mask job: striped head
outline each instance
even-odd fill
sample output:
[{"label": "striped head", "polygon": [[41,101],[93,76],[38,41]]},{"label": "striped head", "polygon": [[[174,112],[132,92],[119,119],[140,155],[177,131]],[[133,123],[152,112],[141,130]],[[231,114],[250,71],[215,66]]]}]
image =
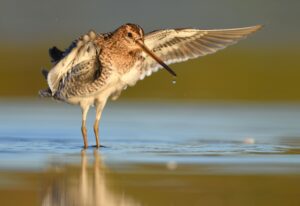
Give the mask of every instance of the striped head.
[{"label": "striped head", "polygon": [[127,46],[132,47],[137,47],[136,42],[138,40],[144,41],[144,32],[142,28],[139,25],[128,23],[121,26],[115,31],[115,35],[119,37],[117,38],[124,40],[124,42]]}]

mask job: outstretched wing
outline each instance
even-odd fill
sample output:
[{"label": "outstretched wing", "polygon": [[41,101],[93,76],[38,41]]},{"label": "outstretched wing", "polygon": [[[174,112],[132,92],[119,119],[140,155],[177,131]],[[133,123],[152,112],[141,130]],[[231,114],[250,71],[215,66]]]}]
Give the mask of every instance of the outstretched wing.
[{"label": "outstretched wing", "polygon": [[91,31],[90,32],[82,36],[77,40],[74,41],[71,45],[64,53],[60,53],[59,56],[55,57],[50,53],[51,57],[52,57],[55,64],[53,68],[49,72],[47,76],[47,81],[53,95],[57,91],[60,83],[62,81],[66,78],[68,74],[72,73],[72,71],[82,67],[81,64],[85,64],[87,62],[94,61],[97,59],[96,57],[99,52],[99,48],[95,45],[94,41],[97,36],[95,32]]},{"label": "outstretched wing", "polygon": [[[186,60],[200,57],[209,54],[213,53],[237,42],[237,41],[246,37],[250,34],[258,30],[263,26],[258,25],[257,26],[229,29],[206,30],[192,29],[174,29],[160,30],[149,33],[145,35],[144,41],[145,45],[167,64],[169,64],[186,61]],[[142,74],[140,78],[142,79],[146,76],[150,76],[152,72],[158,71],[157,70],[162,67],[152,58],[146,55],[145,56],[145,60],[142,67]]]}]

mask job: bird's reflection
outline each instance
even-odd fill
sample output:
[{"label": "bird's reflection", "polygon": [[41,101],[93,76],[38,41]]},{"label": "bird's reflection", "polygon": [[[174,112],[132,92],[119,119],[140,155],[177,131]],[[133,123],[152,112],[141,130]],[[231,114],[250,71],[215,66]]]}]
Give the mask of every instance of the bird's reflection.
[{"label": "bird's reflection", "polygon": [[48,186],[42,201],[42,206],[70,205],[80,205],[123,206],[131,206],[140,205],[135,201],[131,198],[126,196],[123,192],[118,192],[109,187],[107,179],[107,174],[108,170],[105,166],[98,151],[99,150],[94,150],[94,161],[92,166],[92,170],[89,169],[88,160],[86,153],[86,151],[82,151],[81,158],[81,163],[79,168],[66,168],[69,166],[64,167],[61,175],[54,175],[53,179]]}]

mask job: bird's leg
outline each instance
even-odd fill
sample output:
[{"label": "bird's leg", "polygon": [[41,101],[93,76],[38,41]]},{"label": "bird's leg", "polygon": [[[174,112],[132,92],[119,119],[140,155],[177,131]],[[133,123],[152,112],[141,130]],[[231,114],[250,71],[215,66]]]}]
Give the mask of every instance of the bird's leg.
[{"label": "bird's leg", "polygon": [[96,119],[94,123],[94,131],[96,142],[96,146],[97,148],[100,147],[99,136],[99,128],[98,123],[99,125],[99,120]]},{"label": "bird's leg", "polygon": [[81,128],[84,144],[84,145],[85,150],[88,146],[87,139],[87,133],[86,124],[86,120],[82,120],[82,124]]},{"label": "bird's leg", "polygon": [[96,141],[96,146],[97,148],[100,147],[99,134],[99,123],[101,116],[104,106],[104,104],[99,102],[97,102],[95,103],[96,111],[96,116],[93,128],[94,128],[94,132]]},{"label": "bird's leg", "polygon": [[84,144],[84,148],[86,149],[88,147],[87,136],[86,122],[86,118],[89,108],[89,106],[81,106],[82,112],[82,124],[81,128]]}]

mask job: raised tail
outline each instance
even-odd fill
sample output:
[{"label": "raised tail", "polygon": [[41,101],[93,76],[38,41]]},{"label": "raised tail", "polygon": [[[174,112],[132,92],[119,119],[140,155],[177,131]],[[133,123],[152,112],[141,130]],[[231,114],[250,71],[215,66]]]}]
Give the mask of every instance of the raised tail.
[{"label": "raised tail", "polygon": [[50,89],[51,88],[47,88],[47,89],[40,90],[38,94],[39,94],[40,97],[52,97],[52,93]]},{"label": "raised tail", "polygon": [[[50,88],[45,89],[39,91],[39,96],[42,97],[52,97],[52,93]],[[47,81],[47,79],[49,71],[43,68],[41,71],[42,74]]]},{"label": "raised tail", "polygon": [[47,79],[49,71],[43,68],[41,71],[42,74],[47,81]]},{"label": "raised tail", "polygon": [[64,52],[59,49],[58,48],[54,46],[55,47],[50,48],[49,51],[49,55],[51,59],[52,64],[53,63],[56,63],[62,59],[63,57]]}]

